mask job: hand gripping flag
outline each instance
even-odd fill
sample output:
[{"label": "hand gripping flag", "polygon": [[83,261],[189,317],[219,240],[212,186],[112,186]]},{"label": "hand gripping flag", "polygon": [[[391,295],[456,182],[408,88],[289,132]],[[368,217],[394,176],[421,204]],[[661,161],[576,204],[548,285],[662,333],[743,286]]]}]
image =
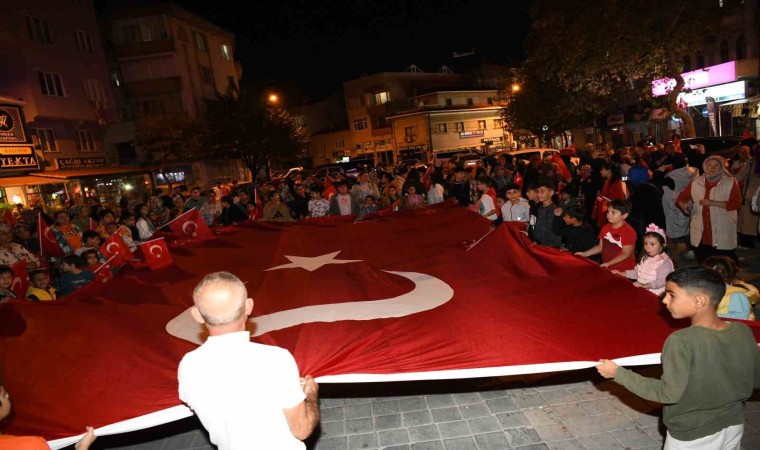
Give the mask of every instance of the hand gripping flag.
[{"label": "hand gripping flag", "polygon": [[140,248],[144,256],[147,263],[151,270],[157,270],[169,266],[173,264],[173,259],[165,242],[164,237],[141,243]]},{"label": "hand gripping flag", "polygon": [[216,238],[197,210],[194,208],[181,215],[170,222],[167,225],[179,241],[201,241]]},{"label": "hand gripping flag", "polygon": [[112,265],[115,267],[119,267],[133,259],[133,254],[119,232],[117,231],[102,244],[99,250],[102,255],[107,259],[113,259]]},{"label": "hand gripping flag", "polygon": [[52,226],[48,226],[43,218],[41,213],[38,213],[37,218],[37,232],[40,243],[40,250],[41,254],[50,257],[60,258],[64,256],[63,251],[61,248],[53,231]]}]

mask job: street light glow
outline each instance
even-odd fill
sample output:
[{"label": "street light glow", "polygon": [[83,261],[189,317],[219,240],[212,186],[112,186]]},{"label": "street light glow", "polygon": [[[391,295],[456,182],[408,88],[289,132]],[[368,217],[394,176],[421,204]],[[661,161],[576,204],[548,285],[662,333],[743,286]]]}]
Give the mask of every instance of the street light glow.
[{"label": "street light glow", "polygon": [[521,90],[521,86],[519,84],[515,83],[511,85],[511,91],[514,93],[518,92]]},{"label": "street light glow", "polygon": [[279,99],[279,97],[277,94],[271,93],[270,95],[269,93],[268,99],[269,103],[278,103]]}]

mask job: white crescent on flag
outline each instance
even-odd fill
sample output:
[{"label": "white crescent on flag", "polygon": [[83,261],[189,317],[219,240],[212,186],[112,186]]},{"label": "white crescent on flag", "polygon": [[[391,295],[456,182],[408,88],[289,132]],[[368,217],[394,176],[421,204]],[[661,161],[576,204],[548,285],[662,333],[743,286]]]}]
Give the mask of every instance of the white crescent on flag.
[{"label": "white crescent on flag", "polygon": [[[182,226],[182,230],[185,234],[189,236],[193,236],[196,234],[197,228],[197,224],[193,221],[186,221]],[[192,231],[188,231],[189,225],[192,225],[193,229]]]},{"label": "white crescent on flag", "polygon": [[[107,244],[106,249],[107,252],[112,255],[118,253],[119,247],[118,243],[114,242],[109,242],[111,243]],[[116,251],[111,250],[111,246],[116,246]]]},{"label": "white crescent on flag", "polygon": [[52,233],[52,227],[47,227],[44,232],[44,235],[47,240],[52,243],[57,243],[57,241],[55,237]]},{"label": "white crescent on flag", "polygon": [[[161,246],[157,245],[154,244],[149,247],[149,253],[153,254],[154,255],[158,258],[161,258],[163,255],[163,248],[162,250]],[[158,249],[158,252],[154,252],[154,249]]]},{"label": "white crescent on flag", "polygon": [[17,286],[21,287],[22,281],[20,277],[14,277],[13,280],[12,284],[10,288],[11,291],[15,291]]}]

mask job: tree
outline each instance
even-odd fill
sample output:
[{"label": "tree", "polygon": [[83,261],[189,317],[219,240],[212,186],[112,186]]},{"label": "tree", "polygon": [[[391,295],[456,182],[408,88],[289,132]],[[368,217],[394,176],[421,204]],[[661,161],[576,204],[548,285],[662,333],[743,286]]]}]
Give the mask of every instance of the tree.
[{"label": "tree", "polygon": [[191,160],[198,156],[201,148],[202,127],[199,122],[194,121],[182,114],[165,114],[167,115],[147,116],[140,121],[137,127],[136,144],[144,151],[151,156],[152,160],[159,162],[159,172],[164,173],[166,164],[171,161],[180,160],[186,161]]},{"label": "tree", "polygon": [[256,178],[262,168],[267,167],[274,161],[281,161],[302,155],[308,144],[308,137],[304,128],[297,124],[295,118],[282,108],[266,105],[260,95],[242,91],[223,96],[211,104],[206,123],[205,147],[211,150],[216,157],[242,160]]},{"label": "tree", "polygon": [[536,0],[532,13],[533,27],[527,46],[529,60],[548,80],[555,76],[560,86],[578,97],[592,99],[597,111],[602,110],[606,100],[620,96],[638,86],[640,101],[651,97],[651,81],[664,78],[673,78],[677,82],[667,96],[668,109],[683,121],[685,137],[696,136],[693,120],[677,103],[678,96],[684,89],[684,80],[680,74],[684,69],[684,58],[705,49],[731,26],[726,19],[738,10],[742,0]]}]

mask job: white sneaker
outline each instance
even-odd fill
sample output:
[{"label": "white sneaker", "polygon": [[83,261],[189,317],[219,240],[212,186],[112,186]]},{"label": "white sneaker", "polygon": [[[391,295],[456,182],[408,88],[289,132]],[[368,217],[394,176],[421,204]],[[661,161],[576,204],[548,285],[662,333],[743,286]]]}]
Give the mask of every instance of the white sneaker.
[{"label": "white sneaker", "polygon": [[693,250],[690,250],[686,252],[683,255],[685,259],[692,260],[697,259]]}]

